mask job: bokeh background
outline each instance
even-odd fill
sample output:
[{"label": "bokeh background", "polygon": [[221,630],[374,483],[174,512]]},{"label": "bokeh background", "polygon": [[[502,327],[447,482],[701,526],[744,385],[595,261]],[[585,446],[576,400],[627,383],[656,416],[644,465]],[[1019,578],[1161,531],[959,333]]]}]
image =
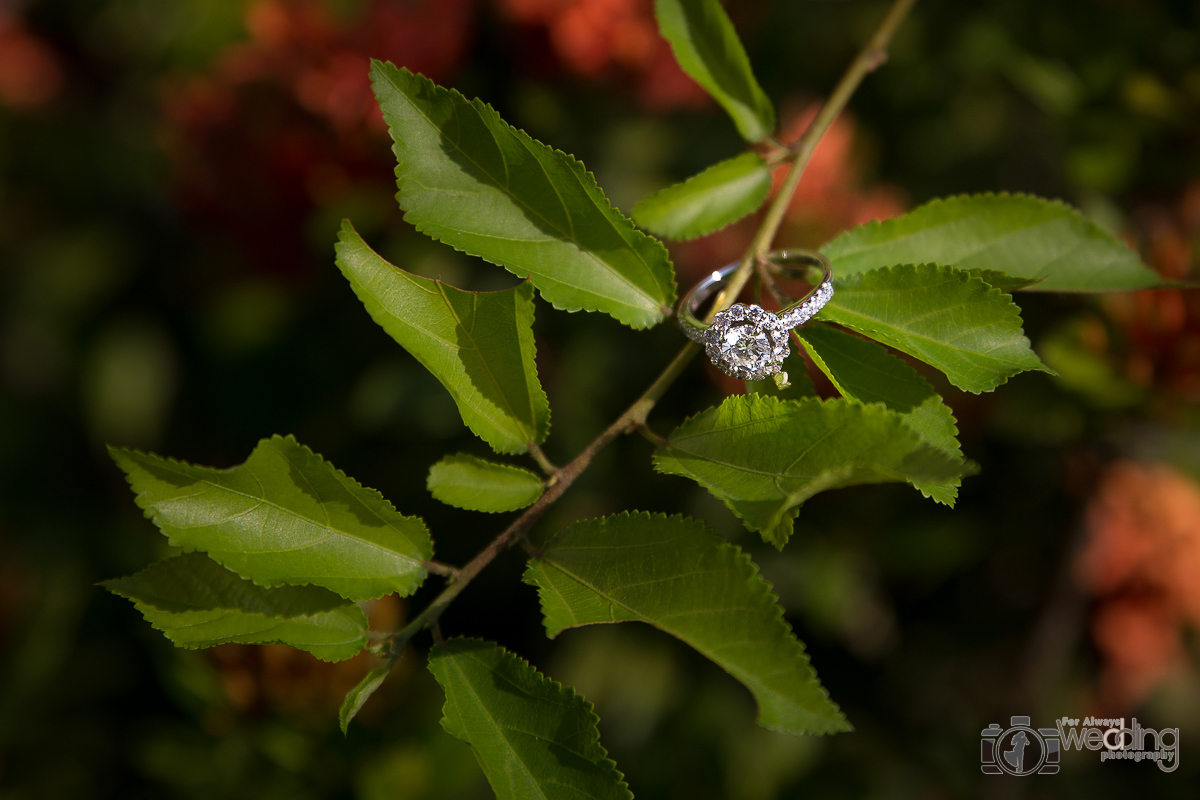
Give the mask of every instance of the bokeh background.
[{"label": "bokeh background", "polygon": [[[423,666],[424,637],[343,739],[335,722],[340,695],[371,667],[365,657],[332,666],[277,646],[178,651],[95,581],[132,572],[163,552],[164,540],[136,508],[103,443],[139,446],[207,465],[234,466],[270,433],[290,433],[430,525],[444,561],[465,562],[505,521],[439,506],[423,488],[426,468],[448,451],[484,454],[441,387],[370,321],[332,264],[336,227],[345,216],[400,267],[476,290],[513,284],[509,274],[429,241],[406,226],[394,202],[390,146],[366,79],[368,57],[386,58],[492,103],[514,125],[582,159],[621,208],[742,148],[731,123],[678,69],[654,28],[650,0],[10,0],[0,1],[0,798],[489,798],[468,748],[439,730],[440,693]],[[1090,297],[1020,296],[1029,336],[1061,378],[1022,374],[987,397],[961,395],[933,376],[957,413],[966,454],[983,465],[951,512],[901,485],[826,493],[806,504],[787,550],[767,549],[699,488],[649,468],[650,444],[635,436],[609,450],[536,529],[544,537],[579,517],[631,508],[692,513],[751,551],[775,586],[826,685],[859,730],[830,740],[780,737],[754,726],[751,698],[737,683],[675,641],[634,625],[574,630],[549,643],[517,552],[499,559],[444,617],[444,631],[496,639],[596,702],[604,741],[640,798],[909,797],[1195,797],[1200,756],[1200,294],[1169,291]],[[922,0],[897,37],[888,66],[869,78],[821,145],[789,213],[781,243],[813,246],[859,221],[892,216],[940,194],[1026,191],[1073,202],[1170,278],[1195,278],[1200,211],[1200,4],[1192,0]],[[637,334],[600,315],[561,314],[538,302],[538,365],[555,414],[548,455],[565,462],[636,396],[682,342],[672,326]],[[764,86],[777,103],[787,138],[796,136],[886,8],[869,0],[757,0],[728,4]],[[1011,781],[980,776],[979,731],[1016,713],[1046,726],[1057,716],[1136,716],[1145,727],[1179,727],[1182,765],[1175,774],[1071,751],[1060,775]],[[668,395],[650,423],[661,432],[738,387],[697,366]],[[739,255],[754,227],[754,220],[673,250],[681,284]],[[384,629],[402,622],[408,604],[378,601],[370,613]]]}]

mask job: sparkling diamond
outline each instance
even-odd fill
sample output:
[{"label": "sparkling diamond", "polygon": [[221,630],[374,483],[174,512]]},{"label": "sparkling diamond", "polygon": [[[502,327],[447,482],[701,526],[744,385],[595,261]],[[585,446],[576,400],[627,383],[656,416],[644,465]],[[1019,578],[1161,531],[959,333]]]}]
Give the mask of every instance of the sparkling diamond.
[{"label": "sparkling diamond", "polygon": [[786,329],[782,327],[777,316],[758,307],[738,304],[716,316],[706,335],[706,351],[713,363],[729,375],[745,380],[760,380],[779,371],[789,351]]}]

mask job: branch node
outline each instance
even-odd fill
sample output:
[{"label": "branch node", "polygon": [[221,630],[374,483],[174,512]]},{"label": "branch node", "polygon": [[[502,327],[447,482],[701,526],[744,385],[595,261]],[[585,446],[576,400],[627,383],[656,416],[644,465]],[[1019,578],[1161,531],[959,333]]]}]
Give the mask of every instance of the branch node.
[{"label": "branch node", "polygon": [[889,58],[887,50],[881,47],[878,47],[871,50],[866,54],[865,63],[867,72],[873,72],[885,64]]}]

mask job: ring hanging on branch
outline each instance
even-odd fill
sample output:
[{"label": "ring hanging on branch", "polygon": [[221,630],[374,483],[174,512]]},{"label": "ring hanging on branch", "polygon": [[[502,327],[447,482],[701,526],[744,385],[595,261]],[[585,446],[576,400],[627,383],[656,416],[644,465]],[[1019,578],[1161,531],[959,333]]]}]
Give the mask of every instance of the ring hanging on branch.
[{"label": "ring hanging on branch", "polygon": [[681,300],[677,317],[680,326],[688,337],[704,346],[709,359],[726,374],[744,380],[762,380],[781,371],[784,362],[790,351],[788,331],[805,323],[821,310],[834,294],[831,266],[827,258],[818,252],[792,249],[771,252],[766,258],[768,270],[772,273],[807,279],[814,268],[821,271],[821,277],[808,294],[776,312],[770,312],[755,304],[735,304],[717,314],[710,325],[697,317],[697,310],[740,265],[736,262],[715,271],[695,285]]}]

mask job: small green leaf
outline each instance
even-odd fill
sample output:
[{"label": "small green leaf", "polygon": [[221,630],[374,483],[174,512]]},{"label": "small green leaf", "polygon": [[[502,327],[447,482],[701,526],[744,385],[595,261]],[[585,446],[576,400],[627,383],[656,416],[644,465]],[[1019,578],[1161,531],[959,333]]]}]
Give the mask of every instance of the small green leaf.
[{"label": "small green leaf", "polygon": [[633,209],[631,215],[638,224],[658,235],[675,240],[686,240],[705,235],[725,227],[758,209],[766,199],[771,186],[771,173],[762,157],[756,153],[748,152],[717,164],[680,183],[669,186],[640,201]]},{"label": "small green leaf", "polygon": [[671,312],[675,294],[673,270],[663,244],[641,232],[611,205],[591,174],[573,157],[540,143],[504,122],[491,107],[389,63],[371,62],[374,90],[394,142],[399,203],[406,220],[428,236],[502,267],[522,278],[528,277],[547,300],[559,309],[601,311],[637,329],[655,325]]},{"label": "small green leaf", "polygon": [[403,516],[375,490],[365,488],[290,436],[261,440],[245,464],[226,470],[197,466],[129,449],[109,448],[110,455],[126,474],[138,504],[173,544],[186,550],[202,550],[225,567],[262,586],[316,584],[355,601],[395,592],[406,597],[418,588],[427,574],[421,563],[432,558],[432,544],[427,530],[420,518]]},{"label": "small green leaf", "polygon": [[934,200],[901,217],[861,225],[836,237],[822,248],[839,277],[895,264],[933,262],[968,270],[983,269],[1044,280],[1026,287],[1034,291],[1105,291],[1139,289],[1159,285],[1162,279],[1141,261],[1137,254],[1065,203],[1025,195],[981,194]]},{"label": "small green leaf", "polygon": [[656,0],[655,9],[660,31],[670,44],[677,60],[684,71],[711,94],[732,118],[740,134],[749,142],[758,142],[770,135],[775,126],[775,114],[772,104],[754,77],[749,60],[735,29],[719,0]]},{"label": "small green leaf", "polygon": [[188,553],[154,563],[134,575],[101,583],[107,590],[132,601],[148,622],[178,646],[190,649],[204,648],[226,643],[260,644],[280,643],[304,650],[325,661],[339,661],[352,657],[366,646],[367,620],[360,607],[318,586],[287,586],[268,589],[243,578],[200,553]]},{"label": "small green leaf", "polygon": [[529,506],[540,497],[544,489],[542,482],[535,473],[510,465],[493,463],[465,454],[457,454],[445,458],[432,466],[428,474],[427,486],[434,498],[449,505],[469,510],[488,512],[503,512],[512,511]]},{"label": "small green leaf", "polygon": [[792,633],[769,583],[761,577],[749,557],[694,519],[641,512],[578,522],[543,546],[542,557],[531,561],[524,580],[538,588],[548,636],[554,637],[567,628],[590,624],[629,621],[645,622],[684,641],[746,685],[757,701],[761,726],[790,734],[821,734],[849,730],[849,724],[821,686],[800,641]]},{"label": "small green leaf", "polygon": [[872,270],[838,280],[834,297],[821,312],[821,317],[853,329],[942,370],[952,384],[971,393],[990,391],[1010,377],[1028,369],[1049,372],[1031,348],[1028,339],[1023,335],[1019,310],[1008,295],[960,269],[933,264],[911,264]]},{"label": "small green leaf", "polygon": [[[802,343],[814,362],[831,381],[842,396],[865,404],[881,402],[892,410],[905,415],[905,421],[923,440],[957,458],[962,459],[956,423],[951,411],[931,385],[906,363],[875,342],[860,338],[819,322],[811,322],[796,330]],[[928,497],[953,507],[961,480],[956,476],[943,480],[915,480],[912,484]]]},{"label": "small green leaf", "polygon": [[548,401],[537,376],[532,328],[534,313],[531,286],[526,282],[512,289],[493,292],[467,292],[399,270],[370,249],[348,222],[344,222],[336,248],[338,265],[372,318],[441,382],[453,398],[467,427],[500,453],[526,452],[529,442],[541,443],[548,433],[550,415]]},{"label": "small green leaf", "polygon": [[800,504],[821,491],[860,484],[951,479],[965,473],[962,461],[927,443],[906,425],[904,416],[877,404],[865,405],[845,400],[814,400],[785,401],[759,395],[730,396],[718,407],[709,409],[685,421],[668,438],[668,444],[655,453],[655,466],[659,471],[691,478],[724,502],[750,528],[781,549],[791,535]]},{"label": "small green leaf", "polygon": [[373,694],[384,682],[394,665],[394,661],[389,659],[386,663],[373,669],[353,688],[347,693],[339,710],[339,725],[343,734],[347,733],[349,724]]},{"label": "small green leaf", "polygon": [[591,704],[572,690],[542,675],[529,663],[493,643],[467,638],[454,638],[431,652],[428,667],[446,694],[442,723],[446,732],[470,744],[498,800],[527,800],[534,797],[549,800],[632,800],[632,796],[619,771],[599,742],[598,721]]}]

